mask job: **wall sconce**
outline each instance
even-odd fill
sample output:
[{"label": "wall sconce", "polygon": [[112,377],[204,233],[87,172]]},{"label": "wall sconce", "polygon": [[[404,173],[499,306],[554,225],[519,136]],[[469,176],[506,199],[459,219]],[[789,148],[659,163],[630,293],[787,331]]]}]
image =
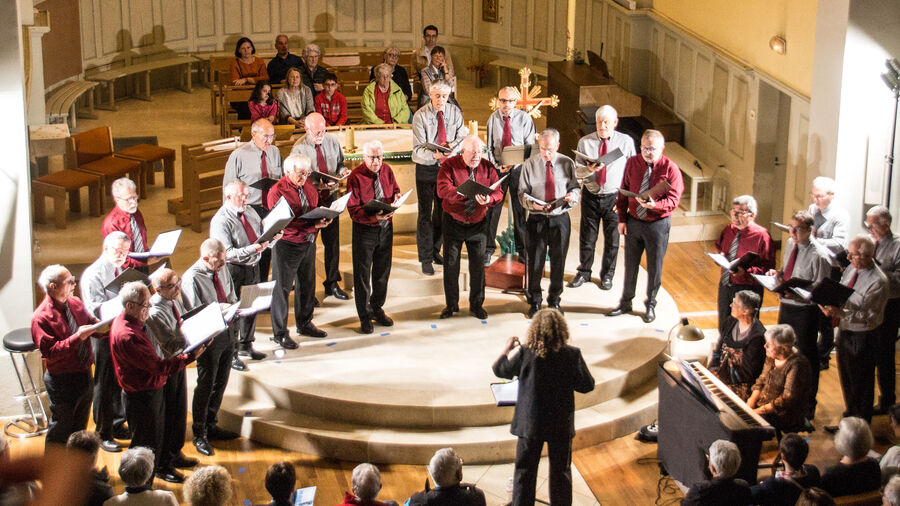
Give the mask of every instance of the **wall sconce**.
[{"label": "wall sconce", "polygon": [[779,35],[775,35],[770,39],[769,44],[770,49],[776,53],[783,56],[786,52],[786,42],[785,38]]}]

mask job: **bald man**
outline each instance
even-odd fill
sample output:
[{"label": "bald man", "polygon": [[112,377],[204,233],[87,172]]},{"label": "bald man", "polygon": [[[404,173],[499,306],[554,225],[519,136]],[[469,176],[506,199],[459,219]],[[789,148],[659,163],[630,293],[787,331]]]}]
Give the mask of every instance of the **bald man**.
[{"label": "bald man", "polygon": [[476,194],[472,197],[463,196],[456,189],[468,179],[489,187],[498,181],[499,177],[492,163],[481,156],[485,145],[477,135],[469,135],[463,139],[461,154],[446,159],[442,162],[437,178],[437,193],[444,211],[442,228],[444,233],[445,269],[443,278],[446,306],[439,315],[441,319],[450,318],[458,309],[460,256],[462,244],[466,244],[470,277],[469,312],[478,319],[486,319],[488,315],[483,307],[484,297],[484,260],[487,224],[486,215],[487,209],[502,202],[504,193],[499,186],[487,195]]},{"label": "bald man", "polygon": [[[326,133],[326,122],[324,116],[317,112],[309,115],[305,118],[306,134],[297,141],[292,149],[291,154],[304,154],[312,161],[311,172],[318,172],[341,178],[351,172],[345,165],[342,149],[336,137],[330,133]],[[323,281],[325,296],[332,296],[340,300],[347,300],[350,296],[339,287],[341,279],[339,268],[340,256],[340,237],[339,220],[333,220],[328,226],[320,230],[324,251],[325,280]],[[311,178],[319,193],[319,206],[330,206],[338,195],[339,188],[337,182],[325,182]]]}]

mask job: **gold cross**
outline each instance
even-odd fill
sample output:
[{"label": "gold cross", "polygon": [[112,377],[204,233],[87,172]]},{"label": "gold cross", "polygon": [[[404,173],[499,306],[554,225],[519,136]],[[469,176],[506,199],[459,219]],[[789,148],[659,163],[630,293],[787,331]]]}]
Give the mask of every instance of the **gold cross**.
[{"label": "gold cross", "polygon": [[[534,118],[538,118],[542,115],[540,107],[544,106],[557,107],[559,102],[558,96],[554,95],[547,97],[538,97],[542,89],[540,85],[536,85],[531,89],[530,82],[531,71],[528,67],[524,67],[519,70],[520,79],[520,89],[516,91],[517,95],[516,100],[515,107],[522,109]],[[499,109],[500,105],[498,97],[493,97],[489,105],[493,111]]]}]

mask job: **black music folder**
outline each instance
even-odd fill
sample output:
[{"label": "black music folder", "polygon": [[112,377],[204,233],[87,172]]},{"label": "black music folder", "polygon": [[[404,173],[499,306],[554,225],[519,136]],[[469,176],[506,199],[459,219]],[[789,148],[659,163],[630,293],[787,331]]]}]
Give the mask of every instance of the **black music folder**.
[{"label": "black music folder", "polygon": [[793,277],[778,284],[776,276],[760,275],[751,273],[751,276],[761,285],[768,290],[772,292],[784,295],[789,289],[796,288],[806,289],[813,284],[811,281],[796,277]]},{"label": "black music folder", "polygon": [[[122,286],[128,282],[139,281],[150,287],[150,281],[147,275],[135,269],[128,268],[123,271],[114,279],[105,285],[105,289],[111,293],[118,294]],[[152,265],[155,266],[159,264],[159,263]]]},{"label": "black music folder", "polygon": [[658,197],[672,188],[670,184],[667,180],[662,180],[647,191],[638,194],[622,188],[617,191],[622,194],[628,197],[638,199],[646,202],[649,198]]},{"label": "black music folder", "polygon": [[288,225],[293,220],[293,213],[285,198],[282,196],[275,205],[262,220],[263,228],[263,232],[255,243],[260,244],[270,241]]},{"label": "black music folder", "polygon": [[456,188],[457,193],[468,198],[473,199],[475,195],[488,196],[498,187],[507,176],[504,176],[490,186],[485,186],[473,180],[468,179]]},{"label": "black music folder", "polygon": [[264,193],[269,192],[267,191],[279,181],[277,179],[267,178],[262,178],[249,185],[252,188],[260,190]]},{"label": "black music folder", "polygon": [[413,190],[409,190],[401,196],[392,204],[388,204],[382,201],[375,199],[373,199],[363,205],[363,209],[370,214],[377,214],[382,212],[388,214],[396,211],[403,205]]},{"label": "black music folder", "polygon": [[850,296],[854,293],[854,290],[838,282],[826,277],[810,290],[799,288],[792,288],[791,290],[803,299],[809,302],[824,306],[831,306],[842,307]]}]

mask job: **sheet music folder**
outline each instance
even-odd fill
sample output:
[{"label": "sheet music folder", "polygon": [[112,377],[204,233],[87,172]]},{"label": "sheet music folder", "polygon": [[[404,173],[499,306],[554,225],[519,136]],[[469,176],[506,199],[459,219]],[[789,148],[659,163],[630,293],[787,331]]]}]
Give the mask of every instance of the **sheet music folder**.
[{"label": "sheet music folder", "polygon": [[255,243],[260,244],[270,241],[288,225],[293,220],[293,213],[285,198],[282,196],[275,205],[262,220],[263,228],[263,232]]},{"label": "sheet music folder", "polygon": [[524,144],[526,145],[514,146],[507,146],[503,148],[500,157],[499,164],[505,166],[509,165],[513,166],[520,165],[531,156],[533,144]]},{"label": "sheet music folder", "polygon": [[638,194],[622,188],[619,189],[619,193],[631,198],[639,199],[645,201],[649,198],[658,197],[672,188],[670,184],[667,180],[661,180],[661,181],[648,190],[640,194]]},{"label": "sheet music folder", "polygon": [[206,305],[200,310],[183,320],[182,331],[186,341],[188,343],[182,353],[189,353],[199,346],[210,340],[227,329],[219,303],[215,302]]},{"label": "sheet music folder", "polygon": [[706,252],[706,254],[718,265],[723,268],[729,269],[731,271],[736,271],[740,268],[747,268],[760,257],[756,252],[748,252],[733,261],[729,261],[723,254]]},{"label": "sheet music folder", "polygon": [[773,276],[754,274],[750,275],[761,285],[769,291],[780,294],[784,294],[788,289],[795,288],[806,288],[812,285],[812,282],[801,278],[793,277],[788,280],[777,284],[777,278]]},{"label": "sheet music folder", "polygon": [[457,193],[471,199],[476,195],[488,196],[498,187],[507,176],[503,176],[499,180],[489,187],[481,184],[473,180],[468,179],[456,188]]},{"label": "sheet music folder", "polygon": [[349,192],[342,197],[336,200],[328,207],[318,207],[302,215],[300,218],[308,220],[317,220],[324,219],[331,220],[337,217],[346,209],[346,205],[351,195]]},{"label": "sheet music folder", "polygon": [[386,214],[394,212],[402,206],[413,191],[409,190],[396,200],[393,205],[381,201],[376,199],[373,199],[363,205],[363,209],[368,213],[375,214],[382,212]]},{"label": "sheet music folder", "polygon": [[178,228],[161,233],[157,236],[149,250],[144,252],[132,252],[128,253],[129,257],[143,260],[152,257],[166,257],[172,255],[175,250],[183,229]]},{"label": "sheet music folder", "polygon": [[498,382],[490,384],[493,395],[497,406],[516,406],[519,387],[519,381],[517,379],[509,382]]},{"label": "sheet music folder", "polygon": [[854,293],[854,290],[838,282],[826,277],[809,291],[802,288],[791,288],[792,291],[805,300],[811,302],[824,306],[831,306],[842,307],[850,296]]},{"label": "sheet music folder", "polygon": [[249,185],[252,188],[260,190],[265,193],[273,186],[279,181],[272,178],[262,178]]}]

